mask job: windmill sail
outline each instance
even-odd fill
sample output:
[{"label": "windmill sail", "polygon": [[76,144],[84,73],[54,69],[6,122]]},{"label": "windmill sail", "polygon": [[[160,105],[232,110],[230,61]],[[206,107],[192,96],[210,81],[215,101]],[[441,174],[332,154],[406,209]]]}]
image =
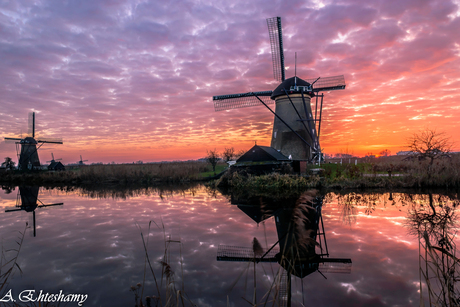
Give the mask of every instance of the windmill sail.
[{"label": "windmill sail", "polygon": [[269,252],[265,257],[261,259],[261,255],[255,255],[253,249],[248,247],[229,246],[225,245],[218,245],[217,260],[220,261],[225,261],[246,262],[250,262],[254,261],[261,262],[277,262],[275,256],[279,251],[274,249]]},{"label": "windmill sail", "polygon": [[351,259],[333,258],[323,258],[322,261],[324,261],[319,263],[318,270],[323,273],[341,273],[350,274],[351,272],[352,267],[352,263]]},{"label": "windmill sail", "polygon": [[31,137],[35,138],[35,114],[36,113],[33,112],[29,113],[28,124],[29,122],[28,129],[28,133]]},{"label": "windmill sail", "polygon": [[306,79],[305,81],[311,84],[313,83],[312,88],[313,92],[328,91],[337,90],[341,90],[345,89],[346,83],[345,85],[345,80],[343,75],[338,75],[340,76],[333,76],[331,77]]},{"label": "windmill sail", "polygon": [[18,197],[17,195],[16,206],[13,208],[7,208],[4,212],[11,212],[24,210],[24,211],[33,213],[33,221],[32,219],[33,227],[33,236],[36,237],[36,224],[35,209],[40,208],[54,206],[60,206],[64,204],[62,203],[45,204],[38,199],[39,187],[35,186],[31,187],[27,186],[19,186]]},{"label": "windmill sail", "polygon": [[[215,111],[220,111],[247,107],[258,106],[262,105],[256,97],[257,96],[263,100],[267,104],[272,104],[274,101],[269,98],[273,93],[273,91],[260,91],[258,92],[251,92],[245,93],[214,96],[213,97]],[[321,78],[311,78],[304,80],[312,85],[312,91],[317,93],[322,91],[343,90],[346,86],[343,74],[338,76],[336,76]]]},{"label": "windmill sail", "polygon": [[213,96],[215,111],[219,111],[239,108],[255,106],[262,105],[256,96],[263,100],[267,104],[271,104],[274,102],[270,98],[272,91],[262,91],[258,92],[253,92],[237,94],[222,95],[218,96]]},{"label": "windmill sail", "polygon": [[284,57],[282,37],[281,17],[267,18],[267,23],[269,34],[271,46],[272,58],[274,75],[274,79],[280,82],[285,81],[285,72]]}]

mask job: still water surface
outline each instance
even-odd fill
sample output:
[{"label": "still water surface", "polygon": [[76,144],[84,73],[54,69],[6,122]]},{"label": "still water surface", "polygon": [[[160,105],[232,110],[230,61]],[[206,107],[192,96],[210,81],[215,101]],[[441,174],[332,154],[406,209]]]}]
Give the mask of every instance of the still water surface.
[{"label": "still water surface", "polygon": [[[280,240],[276,224],[278,216],[266,208],[274,205],[261,197],[253,197],[251,201],[207,190],[200,185],[186,190],[161,192],[155,189],[132,191],[126,196],[77,190],[64,192],[56,189],[38,189],[38,205],[57,205],[35,208],[35,237],[33,226],[33,212],[29,210],[9,211],[16,208],[19,188],[10,192],[1,190],[0,232],[4,249],[15,246],[15,240],[28,222],[28,226],[18,261],[23,273],[16,271],[5,291],[11,289],[14,296],[27,288],[52,293],[78,293],[89,294],[84,306],[135,306],[135,293],[129,289],[139,283],[145,284],[143,297],[158,295],[150,268],[145,269],[145,255],[141,232],[148,243],[147,250],[157,279],[161,280],[161,265],[167,245],[169,251],[168,262],[172,270],[175,288],[186,294],[186,305],[189,300],[198,306],[227,306],[248,306],[254,299],[254,264],[249,262],[216,261],[219,245],[251,248],[254,236],[265,250]],[[448,214],[455,215],[458,202],[456,195],[385,193],[350,193],[346,194],[326,193],[321,210],[329,257],[351,259],[351,273],[324,273],[314,272],[303,278],[292,276],[292,306],[312,305],[331,306],[415,306],[420,304],[420,288],[425,304],[429,304],[428,289],[418,267],[426,267],[426,263],[419,262],[419,241],[414,210],[426,217],[433,216],[430,204],[440,213],[450,208]],[[280,267],[277,262],[265,263],[256,264],[256,302],[264,302]],[[251,206],[251,202],[262,203],[263,210]],[[452,235],[456,230],[455,226],[448,226],[448,234]],[[164,299],[164,283],[160,287]],[[292,198],[283,203],[295,202]]]}]

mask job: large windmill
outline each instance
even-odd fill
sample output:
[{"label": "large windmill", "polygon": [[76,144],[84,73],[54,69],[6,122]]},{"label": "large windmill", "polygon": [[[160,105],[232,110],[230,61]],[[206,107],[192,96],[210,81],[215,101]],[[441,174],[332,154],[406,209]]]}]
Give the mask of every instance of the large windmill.
[{"label": "large windmill", "polygon": [[[264,91],[225,95],[213,96],[215,111],[262,105],[268,108],[275,116],[272,135],[271,146],[287,156],[295,160],[304,160],[311,161],[320,156],[321,150],[319,138],[320,136],[323,101],[324,94],[320,92],[345,89],[344,75],[331,77],[308,79],[304,80],[296,76],[286,79],[282,36],[281,17],[267,18],[268,28],[270,39],[274,74],[274,78],[281,83],[274,91]],[[316,101],[315,113],[313,116],[311,104],[314,97]],[[272,111],[268,105],[275,100],[276,112]]]},{"label": "large windmill", "polygon": [[50,139],[39,138],[35,138],[35,113],[29,113],[29,131],[28,136],[19,138],[5,138],[5,140],[11,140],[16,141],[16,150],[19,162],[18,163],[18,168],[21,170],[31,170],[40,167],[40,162],[37,151],[42,145],[46,143],[59,144],[63,144],[62,140]]},{"label": "large windmill", "polygon": [[[262,205],[254,205],[260,209],[264,218],[274,215],[277,229],[278,241],[266,250],[258,251],[253,248],[219,245],[217,257],[217,261],[252,262],[256,263],[263,262],[278,262],[282,268],[281,274],[275,277],[278,282],[278,294],[274,293],[280,306],[291,306],[291,274],[301,279],[315,272],[324,273],[351,273],[352,260],[348,258],[329,258],[329,252],[327,246],[326,236],[321,213],[323,197],[313,197],[307,192],[298,199],[295,206],[281,206],[273,214],[273,206],[270,206],[270,210],[266,212],[267,205],[265,201],[259,200]],[[284,205],[290,202],[283,202]]]},{"label": "large windmill", "polygon": [[36,219],[35,210],[38,208],[63,205],[63,203],[45,204],[38,199],[39,190],[38,186],[31,187],[25,186],[19,186],[19,189],[16,202],[16,206],[13,208],[6,209],[5,212],[9,212],[20,211],[32,212],[33,236],[36,237]]}]

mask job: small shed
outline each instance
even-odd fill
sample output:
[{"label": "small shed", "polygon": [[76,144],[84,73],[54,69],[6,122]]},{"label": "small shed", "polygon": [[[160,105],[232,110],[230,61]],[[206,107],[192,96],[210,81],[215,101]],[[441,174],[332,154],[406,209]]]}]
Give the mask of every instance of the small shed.
[{"label": "small shed", "polygon": [[59,161],[53,161],[53,163],[52,161],[48,167],[48,170],[58,171],[62,171],[65,170],[65,166]]},{"label": "small shed", "polygon": [[282,154],[282,153],[271,147],[254,145],[253,147],[244,154],[236,161],[237,163],[246,162],[285,162],[292,161],[287,157]]}]

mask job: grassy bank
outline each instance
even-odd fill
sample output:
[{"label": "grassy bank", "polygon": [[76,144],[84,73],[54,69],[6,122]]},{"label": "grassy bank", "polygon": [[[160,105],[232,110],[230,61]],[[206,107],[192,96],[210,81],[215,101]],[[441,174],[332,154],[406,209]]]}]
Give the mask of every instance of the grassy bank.
[{"label": "grassy bank", "polygon": [[[460,189],[460,155],[449,158],[440,159],[431,164],[427,161],[413,161],[375,162],[340,164],[331,163],[321,165],[322,171],[317,175],[311,175],[302,176],[290,174],[270,174],[259,176],[252,175],[245,170],[237,171],[233,169],[218,180],[210,184],[214,187],[242,189],[248,189],[261,192],[278,190],[279,191],[298,191],[310,188],[351,189],[409,188],[422,189],[431,188]],[[318,166],[312,166],[309,168],[318,168]]]},{"label": "grassy bank", "polygon": [[443,158],[435,160],[432,165],[428,160],[421,160],[413,159],[412,161],[394,160],[395,161],[382,159],[381,161],[376,160],[367,163],[349,164],[326,164],[321,166],[324,168],[324,184],[327,186],[340,184],[346,187],[401,187],[424,188],[439,188],[456,189],[460,188],[460,155],[452,155],[452,158]]},{"label": "grassy bank", "polygon": [[[217,187],[228,187],[240,189],[280,190],[293,189],[324,188],[343,189],[404,188],[429,188],[460,189],[460,155],[454,155],[450,158],[436,159],[432,165],[427,161],[411,161],[376,159],[372,161],[364,161],[355,165],[354,161],[342,164],[328,163],[321,165],[322,171],[315,176],[310,172],[300,175],[291,173],[287,167],[284,174],[271,174],[259,176],[252,175],[246,170],[236,171],[234,167],[222,177],[210,185]],[[111,165],[96,165],[76,167],[62,172],[50,172],[46,171],[30,173],[24,173],[12,171],[4,171],[0,176],[0,184],[7,185],[41,185],[45,186],[62,185],[78,186],[85,185],[155,185],[167,183],[183,183],[206,180],[215,176],[210,164],[199,162],[175,162],[171,163]],[[226,169],[226,164],[221,164],[216,166],[216,174]],[[313,165],[309,168],[319,168]]]},{"label": "grassy bank", "polygon": [[[109,184],[146,184],[177,183],[201,180],[214,174],[210,165],[202,162],[172,162],[170,163],[144,164],[94,165],[76,167],[65,171],[42,171],[29,173],[14,171],[5,171],[0,178],[0,183],[6,185],[19,185],[23,184],[32,185],[48,185],[52,184],[61,185]],[[219,170],[223,167],[219,165]]]}]

